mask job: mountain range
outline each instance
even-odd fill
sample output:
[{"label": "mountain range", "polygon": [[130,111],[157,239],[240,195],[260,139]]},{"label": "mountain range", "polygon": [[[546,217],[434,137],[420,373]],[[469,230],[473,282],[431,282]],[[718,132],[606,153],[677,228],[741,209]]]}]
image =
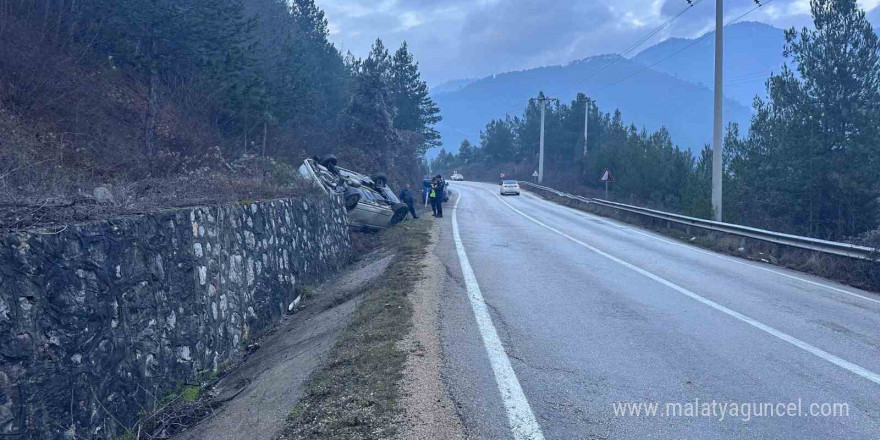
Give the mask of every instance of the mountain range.
[{"label": "mountain range", "polygon": [[[491,119],[522,113],[529,98],[537,96],[539,91],[569,104],[580,91],[595,99],[602,112],[621,111],[626,122],[652,130],[665,126],[678,146],[696,151],[711,142],[713,113],[714,31],[694,39],[672,38],[648,48],[631,58],[614,55],[601,55],[573,61],[566,65],[542,67],[498,74],[479,79],[461,79],[448,82],[432,88],[432,97],[441,109],[443,120],[437,127],[443,138],[443,148],[454,153],[463,138],[478,144],[480,132]],[[725,27],[725,93],[724,122],[738,122],[742,128],[747,127],[751,113],[751,102],[756,95],[764,96],[764,82],[772,72],[778,72],[783,64],[784,31],[762,23],[744,22]],[[438,149],[428,155],[437,155]]]}]

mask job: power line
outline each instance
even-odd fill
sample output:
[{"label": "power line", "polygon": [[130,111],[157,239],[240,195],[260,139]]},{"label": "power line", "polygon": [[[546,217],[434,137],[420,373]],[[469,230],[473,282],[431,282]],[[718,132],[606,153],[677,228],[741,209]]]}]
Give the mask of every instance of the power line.
[{"label": "power line", "polygon": [[588,80],[594,77],[606,69],[617,63],[628,54],[633,51],[661,31],[666,28],[690,9],[704,0],[687,0],[688,6],[683,9],[664,23],[642,38],[638,40],[620,53],[618,57],[611,60],[597,69],[589,73],[584,77],[565,87],[564,90],[567,90]]},{"label": "power line", "polygon": [[[603,90],[612,87],[625,81],[639,74],[652,68],[690,48],[706,39],[709,33],[707,33],[686,46],[654,63],[643,68],[630,75],[625,77],[602,88],[599,90]],[[754,0],[758,5],[724,25],[726,26],[732,25],[751,13],[764,5],[771,3],[774,0],[768,0],[761,2]]]},{"label": "power line", "polygon": [[[592,78],[602,71],[610,67],[618,62],[628,54],[636,49],[663,30],[670,26],[676,20],[692,8],[704,0],[686,0],[688,5],[665,22],[641,38],[637,40],[629,46],[623,51],[619,53],[619,57],[612,59],[607,63],[588,73],[586,77],[577,80],[563,87],[562,90],[567,91],[576,86]],[[509,114],[513,110],[517,110],[522,108],[518,105],[505,111],[505,114]]]},{"label": "power line", "polygon": [[749,77],[752,77],[758,75],[764,75],[768,74],[768,70],[759,70],[761,71],[756,71],[744,74],[731,78],[727,79],[731,81],[732,81]]},{"label": "power line", "polygon": [[753,82],[759,80],[763,81],[767,79],[773,72],[764,71],[755,74],[745,75],[727,80],[723,81],[725,85],[734,85],[748,83]]}]

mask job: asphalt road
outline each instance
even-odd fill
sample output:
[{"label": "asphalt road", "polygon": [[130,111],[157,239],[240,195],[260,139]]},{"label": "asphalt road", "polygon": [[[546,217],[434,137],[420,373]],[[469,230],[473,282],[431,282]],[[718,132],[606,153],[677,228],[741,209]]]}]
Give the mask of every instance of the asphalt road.
[{"label": "asphalt road", "polygon": [[[445,266],[444,301],[439,314],[444,361],[442,376],[470,438],[625,439],[879,439],[880,427],[880,296],[795,272],[708,252],[626,225],[546,202],[530,195],[499,197],[495,185],[458,182],[451,184],[456,197],[446,205],[435,252]],[[657,404],[657,416],[626,416],[615,413],[614,404]],[[673,415],[677,404],[697,409],[697,415]],[[822,417],[822,410],[833,411],[833,403],[849,415]]]}]

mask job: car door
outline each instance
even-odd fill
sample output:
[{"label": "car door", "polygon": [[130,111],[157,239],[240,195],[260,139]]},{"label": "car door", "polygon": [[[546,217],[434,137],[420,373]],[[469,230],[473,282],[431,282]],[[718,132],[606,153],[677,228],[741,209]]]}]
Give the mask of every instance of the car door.
[{"label": "car door", "polygon": [[356,208],[350,214],[351,222],[363,225],[379,227],[388,227],[393,212],[387,204],[372,191],[362,188],[361,191],[362,196]]}]

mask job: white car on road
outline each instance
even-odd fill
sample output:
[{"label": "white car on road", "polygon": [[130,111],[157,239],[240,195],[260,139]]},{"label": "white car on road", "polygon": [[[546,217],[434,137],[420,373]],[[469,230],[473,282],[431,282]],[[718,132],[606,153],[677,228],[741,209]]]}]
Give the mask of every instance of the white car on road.
[{"label": "white car on road", "polygon": [[501,185],[500,194],[503,195],[513,194],[514,195],[520,195],[520,187],[517,180],[503,180]]}]

